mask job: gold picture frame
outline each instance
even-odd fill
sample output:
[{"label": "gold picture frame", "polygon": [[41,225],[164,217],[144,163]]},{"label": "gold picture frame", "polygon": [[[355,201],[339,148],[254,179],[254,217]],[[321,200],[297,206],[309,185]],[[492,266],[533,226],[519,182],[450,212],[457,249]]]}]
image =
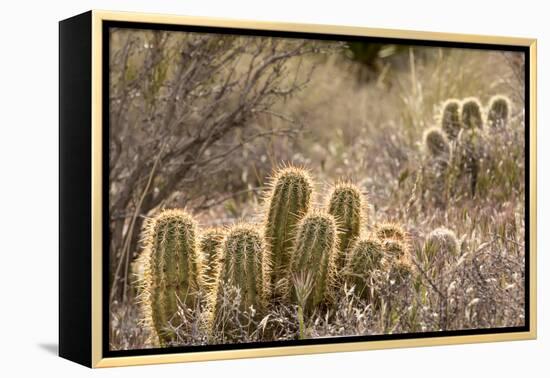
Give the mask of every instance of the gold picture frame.
[{"label": "gold picture frame", "polygon": [[[60,356],[91,367],[106,367],[275,356],[458,344],[535,339],[537,335],[536,278],[537,181],[536,82],[537,39],[412,31],[344,26],[282,23],[138,13],[115,12],[94,10],[60,23],[60,199]],[[521,331],[478,334],[462,334],[416,338],[401,338],[304,345],[281,346],[185,352],[145,354],[136,353],[123,356],[110,356],[105,353],[105,335],[104,298],[107,292],[104,286],[104,251],[105,209],[103,205],[105,168],[109,168],[104,159],[104,142],[103,125],[106,119],[103,109],[104,97],[109,94],[103,86],[105,53],[104,49],[105,25],[109,22],[175,26],[179,25],[272,32],[290,32],[337,36],[351,36],[419,41],[466,44],[511,46],[525,48],[528,64],[528,100],[525,111],[529,126],[528,163],[528,191],[525,195],[528,212],[528,227],[526,234],[528,265],[525,285],[528,289],[527,328]],[[79,153],[88,154],[85,161],[90,166],[75,165],[70,156],[80,157]],[[88,147],[83,150],[74,149],[75,138]],[[75,203],[80,203],[85,213],[76,214]],[[79,70],[69,67],[73,62],[82,66]],[[77,179],[76,187],[70,182]]]}]

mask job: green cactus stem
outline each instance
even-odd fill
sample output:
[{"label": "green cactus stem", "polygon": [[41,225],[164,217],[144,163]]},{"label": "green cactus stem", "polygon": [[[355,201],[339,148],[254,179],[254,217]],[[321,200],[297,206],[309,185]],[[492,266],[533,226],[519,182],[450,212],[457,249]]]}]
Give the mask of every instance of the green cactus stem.
[{"label": "green cactus stem", "polygon": [[141,300],[146,317],[145,321],[154,329],[158,337],[158,342],[162,345],[167,345],[175,341],[175,335],[173,330],[179,326],[181,322],[178,312],[180,305],[194,309],[198,302],[200,290],[203,286],[202,257],[199,252],[197,244],[197,225],[192,216],[183,210],[164,210],[151,221],[146,222],[144,233],[145,246],[141,259],[144,265],[142,292]]},{"label": "green cactus stem", "polygon": [[374,271],[381,269],[381,265],[384,252],[383,251],[382,243],[378,240],[374,238],[363,238],[355,241],[350,249],[344,272],[345,279],[348,285],[355,287],[355,293],[361,298],[371,302],[373,295],[370,285],[373,278]]},{"label": "green cactus stem", "polygon": [[[306,313],[310,311],[321,304],[330,302],[332,295],[332,291],[336,277],[336,268],[335,261],[338,238],[335,218],[331,215],[320,211],[314,211],[309,213],[300,221],[292,255],[291,270],[293,276],[302,275],[310,275],[313,281],[311,293],[306,300],[301,300],[304,304],[304,310]],[[299,300],[295,296],[295,290],[292,290],[292,300],[294,304]]]},{"label": "green cactus stem", "polygon": [[216,275],[216,271],[218,251],[224,236],[224,230],[216,227],[208,229],[202,233],[201,233],[199,241],[199,248],[203,258],[204,275],[206,280],[210,281],[214,281],[217,279]]},{"label": "green cactus stem", "polygon": [[487,124],[493,128],[504,128],[508,125],[511,111],[511,103],[509,99],[505,96],[501,95],[496,95],[491,98],[489,104],[487,118]]},{"label": "green cactus stem", "polygon": [[344,266],[346,258],[346,252],[355,239],[359,237],[363,222],[363,218],[362,209],[363,205],[361,192],[358,187],[350,183],[340,183],[335,186],[329,199],[328,208],[328,213],[335,217],[337,222],[339,233],[339,242],[338,255],[336,261],[337,268],[341,270]]},{"label": "green cactus stem", "polygon": [[484,138],[482,132],[477,129],[472,129],[463,132],[460,137],[459,143],[457,151],[460,174],[461,176],[468,177],[470,184],[470,193],[473,198],[476,194],[477,182],[481,164],[481,160],[484,154],[485,144]]},{"label": "green cactus stem", "polygon": [[221,248],[222,253],[219,277],[219,282],[226,285],[232,285],[238,287],[241,292],[241,305],[243,310],[247,309],[251,306],[257,310],[262,310],[266,308],[270,292],[270,288],[266,283],[266,279],[270,272],[270,262],[266,260],[264,242],[261,234],[256,226],[247,224],[237,224],[228,229],[226,235],[222,241]]},{"label": "green cactus stem", "polygon": [[268,259],[273,264],[269,279],[271,287],[271,292],[274,299],[279,299],[287,297],[290,283],[289,268],[291,252],[296,231],[297,224],[310,208],[313,189],[312,181],[307,171],[303,169],[290,166],[276,171],[270,185],[266,203],[267,207],[265,212],[264,231]]},{"label": "green cactus stem", "polygon": [[463,128],[467,130],[478,129],[483,129],[483,124],[482,107],[480,102],[476,97],[472,97],[463,100],[462,104],[461,115],[461,119]]},{"label": "green cactus stem", "polygon": [[456,140],[461,129],[460,113],[461,107],[460,101],[456,99],[448,99],[443,105],[440,120],[441,118],[441,128],[445,133],[448,140],[452,141]]}]

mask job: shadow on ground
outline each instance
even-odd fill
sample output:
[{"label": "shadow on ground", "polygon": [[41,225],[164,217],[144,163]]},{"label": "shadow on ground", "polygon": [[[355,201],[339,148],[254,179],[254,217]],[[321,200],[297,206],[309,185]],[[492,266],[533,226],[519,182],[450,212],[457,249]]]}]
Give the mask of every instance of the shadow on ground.
[{"label": "shadow on ground", "polygon": [[56,343],[39,343],[38,346],[43,350],[51,354],[58,355],[58,344]]}]

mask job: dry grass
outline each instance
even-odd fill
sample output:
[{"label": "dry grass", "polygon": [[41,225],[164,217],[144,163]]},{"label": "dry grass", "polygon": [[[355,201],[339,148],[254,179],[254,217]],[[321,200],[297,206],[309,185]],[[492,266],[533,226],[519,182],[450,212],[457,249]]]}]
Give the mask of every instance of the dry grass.
[{"label": "dry grass", "polygon": [[[204,227],[233,222],[238,219],[257,220],[263,183],[271,168],[283,161],[306,166],[318,178],[317,193],[325,193],[330,184],[340,179],[352,179],[369,197],[366,234],[377,223],[390,220],[400,222],[411,236],[414,275],[398,283],[381,270],[371,286],[380,300],[375,304],[364,303],[355,296],[353,287],[341,286],[336,305],[305,315],[301,328],[298,305],[277,306],[262,314],[251,308],[241,312],[238,288],[226,287],[221,297],[224,310],[217,322],[215,335],[206,336],[192,322],[199,322],[201,309],[179,311],[185,317],[186,331],[174,330],[179,336],[178,345],[214,344],[338,336],[364,335],[520,326],[524,324],[525,278],[525,192],[523,83],[519,74],[523,63],[512,54],[472,50],[417,48],[410,50],[400,61],[388,63],[375,80],[359,84],[350,63],[335,56],[318,61],[310,85],[296,96],[278,105],[300,120],[299,138],[274,138],[264,144],[246,147],[235,156],[234,174],[229,179],[239,181],[246,191],[196,215]],[[435,204],[426,197],[419,178],[425,163],[422,136],[425,129],[437,123],[439,108],[446,99],[476,96],[486,105],[491,96],[500,93],[507,95],[514,103],[512,122],[502,133],[486,135],[484,155],[475,197],[468,193],[467,184],[451,177],[445,178],[450,189],[443,204]],[[137,307],[132,299],[126,304],[111,303],[111,348],[116,349],[150,348],[148,331],[139,326]],[[460,240],[459,254],[443,256],[436,269],[426,263],[423,254],[424,241],[429,232],[441,225],[453,230]],[[257,127],[277,127],[281,125],[264,125],[259,118]],[[323,197],[315,199],[323,204]]]}]

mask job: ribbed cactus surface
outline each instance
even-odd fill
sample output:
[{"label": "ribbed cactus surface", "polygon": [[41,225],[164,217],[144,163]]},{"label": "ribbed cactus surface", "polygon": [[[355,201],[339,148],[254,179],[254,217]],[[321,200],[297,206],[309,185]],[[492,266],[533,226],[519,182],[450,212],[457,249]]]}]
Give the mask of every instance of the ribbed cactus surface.
[{"label": "ribbed cactus surface", "polygon": [[197,225],[191,215],[182,210],[165,210],[152,220],[148,222],[144,231],[145,239],[145,248],[143,256],[144,268],[142,301],[147,320],[156,332],[161,345],[168,344],[174,340],[173,330],[179,326],[180,322],[178,310],[180,304],[192,308],[196,307],[199,291],[203,286],[202,259],[197,244]]},{"label": "ribbed cactus surface", "polygon": [[460,105],[460,101],[455,99],[448,99],[443,105],[441,115],[441,128],[445,133],[448,139],[448,140],[452,141],[456,139],[459,133],[461,128],[460,115],[461,106]]},{"label": "ribbed cactus surface", "polygon": [[363,217],[362,210],[363,206],[361,190],[353,184],[349,183],[340,183],[336,184],[330,196],[328,206],[328,213],[334,217],[337,223],[339,233],[338,254],[337,252],[336,264],[338,269],[343,268],[345,263],[347,250],[355,239],[359,237],[360,232],[363,222]]},{"label": "ribbed cactus surface", "polygon": [[256,226],[247,224],[238,224],[231,227],[226,233],[221,245],[221,260],[219,280],[220,283],[232,285],[238,287],[241,291],[241,304],[244,310],[252,306],[257,310],[266,308],[270,287],[265,284],[269,271],[270,262],[266,260],[263,238],[260,232]]},{"label": "ribbed cactus surface", "polygon": [[381,268],[381,264],[384,253],[381,242],[374,238],[363,238],[355,241],[350,249],[344,272],[345,279],[349,286],[354,286],[356,294],[361,298],[369,300],[372,298],[370,285],[373,278],[372,273],[376,270]]},{"label": "ribbed cactus surface", "polygon": [[[312,290],[306,302],[306,312],[317,306],[330,300],[336,272],[335,258],[338,238],[335,218],[330,214],[319,211],[314,211],[307,214],[300,222],[297,233],[292,258],[291,267],[291,271],[294,276],[302,274],[306,274],[312,276]],[[290,295],[295,295],[293,290]]]},{"label": "ribbed cactus surface", "polygon": [[311,206],[313,187],[311,179],[307,171],[294,167],[285,167],[275,172],[266,201],[267,206],[264,227],[264,232],[268,258],[271,262],[271,273],[269,277],[272,295],[276,298],[281,298],[287,295],[290,283],[289,267],[291,252],[298,222],[304,216]]}]

